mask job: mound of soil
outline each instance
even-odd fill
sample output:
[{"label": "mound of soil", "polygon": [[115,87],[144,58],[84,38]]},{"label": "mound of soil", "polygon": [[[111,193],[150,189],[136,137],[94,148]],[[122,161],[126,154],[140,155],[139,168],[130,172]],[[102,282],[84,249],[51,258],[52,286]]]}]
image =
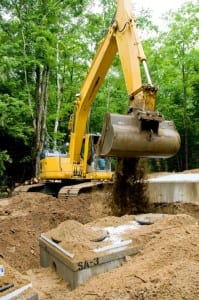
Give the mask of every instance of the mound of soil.
[{"label": "mound of soil", "polygon": [[199,299],[199,228],[198,221],[199,213],[198,206],[178,204],[174,207],[169,207],[167,212],[165,205],[162,212],[160,205],[158,209],[158,213],[175,213],[156,220],[152,225],[144,225],[130,237],[136,243],[142,244],[143,248],[136,256],[128,257],[123,265],[106,273],[94,276],[71,292],[68,283],[58,277],[54,270],[47,268],[41,268],[39,262],[39,240],[40,234],[51,230],[67,220],[72,220],[84,224],[103,224],[103,226],[115,226],[136,216],[124,216],[120,218],[114,217],[111,205],[111,191],[96,191],[88,194],[81,194],[77,197],[70,198],[66,200],[60,200],[53,197],[36,193],[25,193],[5,199],[0,199],[0,257],[22,274],[24,279],[32,282],[33,288],[38,294],[40,300],[82,299],[86,300],[103,299],[157,299],[192,300]]}]

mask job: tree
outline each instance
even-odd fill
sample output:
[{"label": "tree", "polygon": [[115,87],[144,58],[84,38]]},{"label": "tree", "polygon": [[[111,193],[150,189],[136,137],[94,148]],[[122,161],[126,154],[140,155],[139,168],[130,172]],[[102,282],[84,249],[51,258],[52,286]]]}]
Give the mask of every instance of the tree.
[{"label": "tree", "polygon": [[[16,95],[17,99],[21,99],[22,105],[27,102],[29,109],[29,114],[31,115],[34,132],[34,139],[32,155],[32,160],[36,162],[32,175],[38,175],[39,171],[39,157],[40,153],[43,148],[47,129],[46,122],[49,112],[48,108],[49,96],[49,90],[54,96],[56,88],[58,96],[58,81],[56,81],[58,69],[56,69],[57,61],[57,41],[56,36],[60,36],[66,23],[71,17],[73,13],[74,17],[81,13],[87,1],[80,1],[66,2],[50,0],[48,1],[39,0],[34,2],[30,1],[24,2],[19,0],[17,1],[2,1],[1,6],[10,18],[4,20],[2,15],[1,21],[3,30],[2,35],[6,39],[11,36],[16,45],[13,52],[13,43],[9,44],[8,61],[12,63],[11,55],[14,56],[13,63],[15,63],[14,72],[19,73],[20,82],[21,86],[16,88],[17,94],[20,90],[23,98]],[[14,90],[12,86],[9,92],[13,99]],[[70,23],[69,30],[72,36],[72,30],[73,24]],[[57,72],[54,72],[54,67]],[[57,118],[54,120],[57,122]]]},{"label": "tree", "polygon": [[153,74],[156,81],[161,87],[158,96],[158,109],[165,114],[166,118],[174,120],[181,135],[182,145],[180,153],[171,161],[171,165],[173,164],[174,169],[187,169],[195,164],[191,164],[190,153],[195,141],[190,139],[190,135],[195,120],[193,120],[194,102],[194,98],[193,81],[196,82],[196,77],[195,66],[198,65],[195,53],[197,52],[198,38],[198,23],[197,19],[198,9],[198,5],[195,6],[191,1],[175,12],[170,12],[167,16],[167,21],[169,22],[168,31],[157,36],[156,43],[152,39],[154,55],[152,59]]}]

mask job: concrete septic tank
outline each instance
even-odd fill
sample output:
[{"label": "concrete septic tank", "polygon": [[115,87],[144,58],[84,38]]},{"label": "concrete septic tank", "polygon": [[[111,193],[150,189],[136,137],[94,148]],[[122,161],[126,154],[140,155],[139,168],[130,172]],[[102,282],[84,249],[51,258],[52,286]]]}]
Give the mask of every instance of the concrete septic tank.
[{"label": "concrete septic tank", "polygon": [[147,179],[148,184],[148,188],[149,198],[151,203],[174,203],[179,202],[184,203],[199,204],[199,174],[180,173],[174,174]]},{"label": "concrete septic tank", "polygon": [[4,259],[0,257],[0,299],[3,300],[38,300],[38,294],[33,290],[31,282],[23,277],[21,273],[20,273],[15,269],[10,266]]},{"label": "concrete septic tank", "polygon": [[[123,239],[121,235],[112,233],[101,241],[93,243],[91,249],[86,249],[83,244],[78,241],[73,243],[73,253],[69,246],[72,242],[65,240],[64,243],[64,247],[50,239],[49,234],[42,234],[39,239],[40,251],[40,263],[42,267],[52,267],[58,274],[61,278],[69,282],[71,289],[75,288],[80,284],[84,283],[87,279],[94,275],[106,272],[123,264],[126,256],[131,256],[137,254],[142,247],[141,245],[133,245],[130,239],[127,240]],[[128,224],[122,227],[114,227],[114,230],[124,230],[135,230],[138,225],[134,220],[132,224]],[[67,244],[70,250],[67,250]],[[84,249],[83,253],[80,249]],[[78,248],[81,251],[78,253]],[[101,230],[99,227],[97,230]],[[67,220],[66,225],[67,227]]]}]

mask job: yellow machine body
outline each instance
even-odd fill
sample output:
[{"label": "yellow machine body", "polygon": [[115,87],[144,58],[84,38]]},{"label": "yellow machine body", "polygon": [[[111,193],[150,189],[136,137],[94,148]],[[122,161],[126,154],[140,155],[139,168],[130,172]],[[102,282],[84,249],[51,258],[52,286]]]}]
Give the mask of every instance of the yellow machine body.
[{"label": "yellow machine body", "polygon": [[[155,110],[157,88],[151,82],[150,76],[146,64],[146,58],[141,44],[137,34],[135,19],[133,14],[130,0],[117,0],[115,19],[108,32],[99,45],[86,78],[76,99],[75,104],[74,112],[69,122],[70,136],[69,151],[65,156],[59,155],[55,156],[51,155],[46,156],[41,159],[41,167],[40,178],[45,179],[111,179],[113,174],[110,169],[110,165],[106,162],[105,166],[101,169],[97,168],[96,159],[109,156],[120,157],[170,157],[176,154],[180,146],[180,137],[172,121],[165,121],[163,116]],[[124,77],[129,98],[129,107],[126,115],[106,114],[102,135],[93,142],[93,134],[86,134],[86,126],[92,105],[98,91],[111,65],[116,53],[119,53],[121,63]],[[147,81],[146,85],[142,83],[140,64],[143,64],[146,73]],[[97,158],[92,152],[93,146],[97,140]]]}]

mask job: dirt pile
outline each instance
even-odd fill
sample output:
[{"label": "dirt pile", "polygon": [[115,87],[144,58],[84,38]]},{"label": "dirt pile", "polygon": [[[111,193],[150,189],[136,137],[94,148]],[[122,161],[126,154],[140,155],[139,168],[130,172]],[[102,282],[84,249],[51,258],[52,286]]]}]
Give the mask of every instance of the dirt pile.
[{"label": "dirt pile", "polygon": [[143,250],[137,255],[133,257],[127,257],[123,266],[107,273],[101,274],[96,278],[92,278],[83,286],[77,288],[74,292],[70,294],[71,299],[150,299],[198,299],[199,295],[199,259],[198,244],[199,240],[198,231],[199,227],[195,220],[185,215],[169,216],[152,225],[144,226],[133,235],[133,242],[140,242],[143,246]]},{"label": "dirt pile", "polygon": [[[34,193],[28,193],[10,198],[0,200],[0,256],[14,268],[22,273],[25,280],[32,282],[33,287],[37,292],[40,300],[84,299],[88,300],[101,299],[156,299],[160,300],[169,299],[179,300],[183,299],[192,300],[199,299],[199,253],[198,249],[199,239],[199,227],[198,223],[199,215],[198,207],[192,206],[177,205],[173,208],[169,207],[170,212],[180,213],[180,215],[170,215],[156,220],[154,224],[140,226],[140,229],[135,231],[133,235],[123,237],[132,239],[133,243],[142,244],[143,248],[135,257],[126,257],[126,261],[121,267],[100,275],[93,277],[73,291],[70,291],[68,284],[59,278],[53,270],[40,268],[39,263],[39,238],[40,234],[51,230],[67,220],[74,220],[70,223],[75,225],[74,221],[91,226],[101,225],[106,227],[119,225],[136,218],[136,216],[124,216],[120,218],[114,218],[110,203],[110,191],[96,192],[85,195],[79,195],[78,197],[70,198],[66,201],[56,199],[52,197]],[[165,206],[163,211],[168,213]]]},{"label": "dirt pile", "polygon": [[19,272],[24,271],[32,268],[39,267],[39,244],[38,240],[41,233],[46,232],[56,227],[61,223],[67,220],[75,220],[83,224],[92,221],[101,216],[106,216],[112,213],[109,207],[109,192],[101,193],[97,192],[86,195],[79,195],[79,197],[70,198],[66,201],[57,199],[53,197],[38,193],[23,193],[17,196],[0,200],[0,220],[1,224],[0,229],[0,257],[4,258],[10,265],[15,267]]}]

